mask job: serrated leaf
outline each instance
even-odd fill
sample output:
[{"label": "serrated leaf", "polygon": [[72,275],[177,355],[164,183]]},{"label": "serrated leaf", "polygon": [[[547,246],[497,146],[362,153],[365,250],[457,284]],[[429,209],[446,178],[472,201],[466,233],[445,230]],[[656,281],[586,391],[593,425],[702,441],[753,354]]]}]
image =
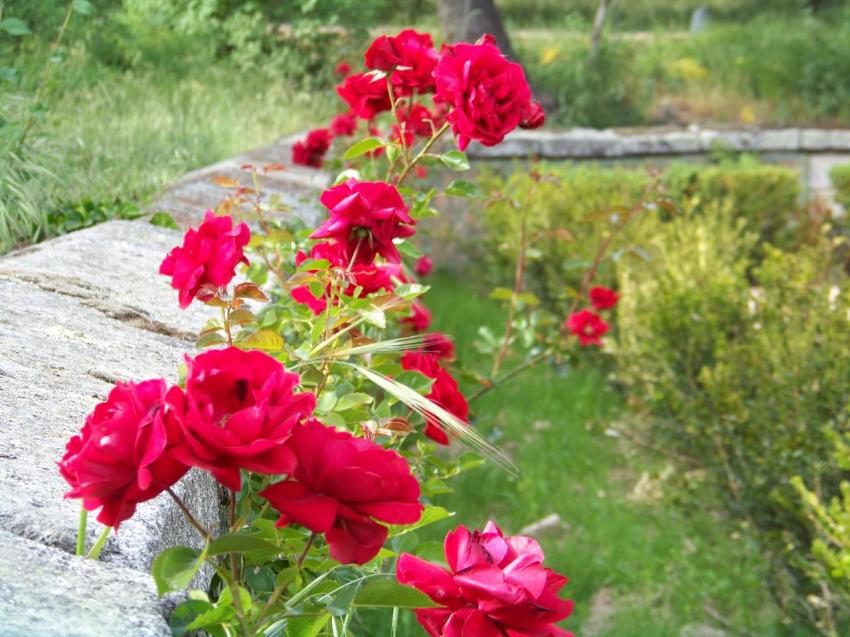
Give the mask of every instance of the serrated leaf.
[{"label": "serrated leaf", "polygon": [[216,331],[208,331],[203,334],[197,339],[195,344],[197,348],[203,349],[222,344],[227,342],[225,337]]},{"label": "serrated leaf", "polygon": [[234,178],[222,175],[214,176],[209,180],[213,184],[223,188],[235,188],[239,186],[238,180],[234,179]]},{"label": "serrated leaf", "polygon": [[416,589],[398,583],[395,579],[385,578],[373,578],[363,583],[357,591],[351,606],[362,608],[432,608],[439,607],[428,596]]},{"label": "serrated leaf", "polygon": [[391,526],[390,537],[400,536],[453,516],[455,514],[442,507],[438,506],[428,505],[425,508],[419,521],[411,525],[397,526]]},{"label": "serrated leaf", "polygon": [[0,31],[3,31],[12,36],[20,36],[29,35],[31,32],[27,24],[18,18],[13,17],[9,17],[0,21]]},{"label": "serrated leaf", "polygon": [[360,310],[359,313],[364,319],[368,323],[382,329],[386,328],[386,319],[384,311],[380,308],[373,304],[368,307]]},{"label": "serrated leaf", "polygon": [[456,149],[446,152],[439,157],[443,164],[456,171],[465,171],[470,169],[470,164],[466,155],[461,151]]},{"label": "serrated leaf", "polygon": [[242,336],[245,332],[241,332],[236,340],[242,349],[252,349],[268,351],[279,351],[283,349],[284,345],[284,339],[278,332],[268,329],[261,329]]},{"label": "serrated leaf", "polygon": [[479,187],[475,183],[463,180],[453,180],[445,190],[446,195],[451,196],[469,198],[479,198],[483,196]]},{"label": "serrated leaf", "polygon": [[256,322],[256,317],[252,311],[246,308],[241,308],[229,314],[229,321],[231,325],[240,326],[247,325]]},{"label": "serrated leaf", "polygon": [[244,282],[236,285],[234,292],[234,298],[246,298],[258,301],[267,301],[269,300],[266,294],[255,284],[251,282]]},{"label": "serrated leaf", "polygon": [[504,301],[510,300],[513,296],[513,291],[510,289],[502,287],[497,287],[492,290],[489,295],[489,299]]},{"label": "serrated leaf", "polygon": [[363,405],[371,403],[373,399],[370,395],[364,393],[354,392],[340,397],[335,406],[335,411],[344,411]]},{"label": "serrated leaf", "polygon": [[343,160],[349,160],[381,147],[385,146],[385,142],[379,138],[375,137],[370,137],[359,141],[354,144],[347,150],[343,156]]},{"label": "serrated leaf", "polygon": [[194,577],[204,560],[205,552],[199,552],[188,547],[178,546],[167,549],[159,554],[153,562],[152,573],[159,594],[162,595],[168,592],[182,590],[186,588]]},{"label": "serrated leaf", "polygon": [[152,225],[177,230],[179,230],[179,226],[175,220],[168,213],[160,211],[153,214],[149,222]]}]

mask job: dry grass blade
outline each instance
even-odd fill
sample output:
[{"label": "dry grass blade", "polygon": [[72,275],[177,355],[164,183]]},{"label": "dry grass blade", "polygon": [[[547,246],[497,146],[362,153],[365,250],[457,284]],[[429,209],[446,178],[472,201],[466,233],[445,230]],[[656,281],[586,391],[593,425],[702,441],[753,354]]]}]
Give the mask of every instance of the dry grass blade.
[{"label": "dry grass blade", "polygon": [[407,386],[392,379],[355,364],[349,363],[343,363],[352,367],[366,378],[387,392],[424,417],[431,416],[439,420],[440,424],[446,429],[450,436],[457,439],[498,464],[512,475],[518,475],[517,467],[503,451],[485,439],[471,427],[435,403],[416,392]]},{"label": "dry grass blade", "polygon": [[428,336],[420,334],[364,344],[341,350],[335,354],[339,356],[358,355],[363,355],[381,353],[388,353],[418,349],[424,346]]}]

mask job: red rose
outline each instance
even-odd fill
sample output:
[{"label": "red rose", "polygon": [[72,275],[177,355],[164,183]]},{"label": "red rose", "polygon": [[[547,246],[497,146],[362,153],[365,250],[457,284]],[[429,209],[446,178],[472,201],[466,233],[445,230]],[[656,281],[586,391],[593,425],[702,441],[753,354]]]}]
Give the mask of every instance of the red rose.
[{"label": "red rose", "polygon": [[307,136],[304,140],[296,142],[292,148],[292,161],[296,164],[320,168],[323,163],[324,156],[330,147],[332,138],[329,130],[325,129],[315,129],[308,132]]},{"label": "red rose", "polygon": [[414,265],[414,271],[417,276],[424,277],[428,276],[433,269],[433,260],[425,254],[417,259]]},{"label": "red rose", "polygon": [[358,438],[313,420],[296,427],[287,445],[298,461],[297,467],[287,480],[272,485],[260,493],[281,514],[278,525],[297,523],[316,533],[324,533],[330,549],[330,556],[339,562],[363,564],[376,556],[387,537],[387,528],[374,520],[392,524],[412,524],[420,519],[423,507],[419,502],[420,488],[407,463],[400,455],[363,438]]},{"label": "red rose", "polygon": [[532,538],[521,536],[504,537],[501,530],[490,521],[483,531],[470,532],[462,525],[447,534],[444,547],[448,569],[406,553],[398,561],[397,578],[400,583],[417,588],[443,607],[415,610],[417,619],[431,637],[572,637],[570,633],[554,625],[572,614],[573,602],[559,597],[558,592],[568,582],[567,578],[543,566],[544,554],[538,543]]},{"label": "red rose", "polygon": [[[426,397],[462,421],[467,423],[468,417],[468,405],[463,395],[459,390],[457,381],[440,365],[437,354],[418,352],[406,352],[401,359],[403,369],[417,371],[434,380],[430,391]],[[448,445],[449,440],[438,419],[432,416],[427,416],[424,434],[439,444]]]},{"label": "red rose", "polygon": [[414,167],[414,176],[418,179],[425,179],[428,175],[428,171],[426,167],[420,164],[419,164]]},{"label": "red rose", "polygon": [[619,299],[617,293],[610,289],[605,287],[595,287],[590,290],[589,298],[593,306],[598,310],[605,310],[615,307]]},{"label": "red rose", "polygon": [[400,106],[397,112],[401,120],[405,125],[405,130],[420,137],[426,138],[430,138],[435,130],[439,128],[442,124],[439,115],[431,112],[428,108],[420,104],[415,104],[410,108],[404,106]]},{"label": "red rose", "polygon": [[430,327],[432,320],[432,315],[429,309],[421,302],[414,301],[412,305],[412,311],[410,316],[401,319],[401,323],[410,327],[413,332],[421,332],[425,331]]},{"label": "red rose", "polygon": [[332,133],[337,136],[350,136],[355,133],[357,126],[356,120],[351,114],[343,113],[335,116],[331,121],[329,128]]},{"label": "red rose", "polygon": [[365,62],[367,68],[388,72],[393,71],[392,82],[401,95],[408,95],[415,91],[422,93],[433,91],[434,87],[433,72],[436,66],[438,55],[434,47],[431,35],[424,33],[419,33],[412,29],[405,29],[395,36],[382,35],[373,42],[365,53]]},{"label": "red rose", "polygon": [[264,474],[290,473],[297,462],[291,451],[284,445],[294,426],[310,416],[315,406],[315,398],[312,393],[295,391],[300,381],[298,374],[287,372],[279,362],[265,353],[229,348],[207,351],[194,358],[186,357],[188,369],[185,392],[176,387],[169,392],[167,399],[183,432],[184,443],[174,452],[184,463],[208,469],[216,479],[229,489],[237,492],[241,487],[240,468]]},{"label": "red rose", "polygon": [[111,390],[106,401],[99,403],[88,417],[81,432],[67,443],[65,455],[58,464],[61,474],[72,488],[65,497],[82,499],[84,507],[90,511],[102,507],[97,519],[100,523],[117,529],[121,522],[132,517],[138,503],[151,499],[178,481],[188,470],[187,466],[176,460],[172,450],[180,441],[180,429],[164,414],[163,403],[167,384],[161,379],[137,382],[119,383]]},{"label": "red rose", "polygon": [[377,253],[391,262],[399,263],[401,259],[393,239],[413,236],[415,221],[410,217],[408,209],[395,186],[384,182],[361,182],[351,179],[346,182],[324,191],[319,201],[329,210],[330,217],[310,237],[316,239],[333,238],[346,245],[350,255],[356,255],[355,263],[371,263]]},{"label": "red rose", "polygon": [[250,230],[246,224],[241,223],[234,228],[232,219],[228,216],[218,216],[212,210],[208,210],[203,221],[197,229],[190,228],[185,234],[182,245],[172,249],[160,265],[159,273],[172,277],[171,286],[179,291],[179,301],[181,308],[187,308],[204,285],[211,285],[217,288],[225,288],[235,276],[235,267],[241,262],[247,264],[243,249],[250,239]]},{"label": "red rose", "polygon": [[[375,263],[354,263],[349,269],[350,256],[345,249],[344,245],[337,242],[327,242],[314,245],[310,254],[310,259],[323,259],[328,261],[332,267],[344,270],[349,282],[344,292],[347,296],[353,296],[359,287],[358,297],[384,290],[390,292],[394,287],[393,277],[403,279],[400,268],[392,264],[386,265],[379,265]],[[315,297],[311,291],[309,285],[295,287],[291,291],[291,296],[298,303],[308,305],[315,315],[322,314],[326,310],[328,292],[319,298]],[[308,257],[304,252],[298,251],[295,261],[296,266],[300,266]]]},{"label": "red rose", "polygon": [[351,114],[366,120],[371,120],[378,114],[391,109],[389,94],[385,80],[366,73],[350,75],[336,89],[339,96],[349,105]]},{"label": "red rose", "polygon": [[574,334],[579,338],[580,344],[584,346],[591,345],[601,346],[601,342],[600,337],[609,331],[609,325],[595,313],[589,310],[583,310],[573,314],[564,322],[564,327]]},{"label": "red rose", "polygon": [[521,66],[506,59],[493,41],[492,36],[485,36],[475,44],[460,43],[444,49],[435,71],[437,99],[447,104],[451,109],[448,118],[457,137],[459,150],[464,150],[471,140],[476,140],[486,146],[492,146],[501,142],[506,135],[517,127],[528,112],[531,95],[528,84]]},{"label": "red rose", "polygon": [[335,68],[335,73],[340,76],[344,76],[348,75],[351,71],[351,65],[344,61],[340,61]]},{"label": "red rose", "polygon": [[445,334],[438,332],[434,332],[425,336],[422,351],[433,355],[440,359],[451,361],[455,359],[455,346],[450,337]]},{"label": "red rose", "polygon": [[538,101],[534,101],[529,103],[528,107],[523,114],[522,119],[519,124],[522,129],[534,129],[542,127],[545,122],[545,113],[542,107]]}]

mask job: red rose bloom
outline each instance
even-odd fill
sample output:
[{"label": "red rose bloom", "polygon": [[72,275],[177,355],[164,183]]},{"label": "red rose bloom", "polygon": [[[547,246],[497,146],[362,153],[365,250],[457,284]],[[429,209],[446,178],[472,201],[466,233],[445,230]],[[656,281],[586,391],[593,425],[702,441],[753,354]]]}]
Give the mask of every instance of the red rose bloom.
[{"label": "red rose bloom", "polygon": [[378,114],[391,109],[389,96],[385,80],[366,73],[359,73],[347,77],[341,85],[337,86],[337,94],[350,106],[350,113],[362,119],[371,120]]},{"label": "red rose bloom", "polygon": [[418,179],[425,179],[428,175],[428,171],[426,167],[422,165],[416,165],[414,168],[414,176]]},{"label": "red rose bloom", "polygon": [[417,276],[424,277],[428,276],[433,269],[433,260],[425,254],[417,259],[414,265],[414,271]]},{"label": "red rose bloom", "polygon": [[492,36],[485,36],[475,44],[460,43],[444,49],[435,71],[437,99],[451,107],[448,119],[457,138],[459,150],[465,150],[471,140],[476,140],[486,146],[492,146],[501,142],[506,135],[517,127],[528,112],[531,95],[529,87],[521,66],[506,59],[494,43]]},{"label": "red rose bloom", "polygon": [[203,221],[197,229],[190,228],[185,234],[182,245],[173,248],[162,262],[159,269],[160,274],[172,277],[171,286],[179,291],[179,301],[181,308],[186,308],[197,295],[203,286],[208,284],[218,288],[225,288],[235,276],[235,267],[241,262],[247,264],[243,249],[250,239],[250,230],[246,224],[241,223],[234,228],[232,219],[228,216],[218,216],[212,210],[208,210]]},{"label": "red rose bloom", "polygon": [[356,120],[352,115],[345,113],[335,116],[331,121],[329,128],[332,133],[337,136],[350,136],[355,133],[357,126]]},{"label": "red rose bloom", "polygon": [[443,359],[450,361],[455,360],[455,346],[450,337],[445,334],[438,332],[434,332],[425,337],[422,351],[426,353],[432,354],[439,359]]},{"label": "red rose bloom", "polygon": [[422,138],[430,138],[435,130],[439,128],[442,124],[438,115],[432,112],[426,107],[420,104],[415,104],[410,108],[404,106],[400,106],[397,111],[400,119],[404,123],[406,131]]},{"label": "red rose bloom", "polygon": [[[353,296],[357,288],[361,288],[358,297],[374,293],[382,290],[391,291],[394,287],[393,278],[401,278],[400,268],[393,265],[379,265],[375,263],[354,263],[349,270],[350,257],[345,249],[345,245],[335,242],[327,242],[314,245],[310,254],[310,259],[326,259],[333,267],[345,270],[349,280],[349,285],[344,291],[345,295]],[[319,315],[326,310],[328,292],[319,298],[313,295],[308,285],[295,287],[291,291],[291,296],[298,303],[308,305],[315,315]],[[300,266],[308,257],[304,252],[299,250],[295,260],[296,266]]]},{"label": "red rose bloom", "polygon": [[542,107],[538,101],[534,101],[529,103],[528,107],[524,113],[520,122],[520,127],[524,129],[534,129],[542,127],[545,122],[545,113]]},{"label": "red rose bloom", "polygon": [[294,426],[311,415],[316,403],[313,393],[295,391],[300,379],[296,373],[288,373],[278,361],[265,353],[229,348],[207,351],[194,358],[186,357],[188,369],[185,392],[176,386],[167,395],[183,433],[185,443],[174,451],[183,463],[208,469],[216,479],[229,489],[237,492],[241,487],[240,468],[264,474],[290,473],[297,462],[291,451],[284,445]]},{"label": "red rose bloom", "polygon": [[363,438],[358,438],[312,420],[296,428],[287,446],[298,460],[297,467],[288,480],[273,484],[260,493],[280,513],[279,526],[294,523],[302,525],[316,533],[324,533],[333,559],[343,563],[363,564],[376,556],[386,539],[388,532],[386,527],[375,520],[391,524],[412,524],[420,519],[423,507],[419,502],[420,488],[407,463],[400,455]]},{"label": "red rose bloom", "polygon": [[432,320],[432,315],[429,309],[421,302],[414,301],[412,305],[412,311],[410,316],[401,319],[401,323],[410,327],[413,332],[421,332],[425,331],[430,327]]},{"label": "red rose bloom", "polygon": [[307,136],[303,141],[299,141],[292,145],[292,159],[293,163],[318,168],[322,167],[324,156],[330,147],[332,138],[329,130],[325,129],[315,129],[308,132]]},{"label": "red rose bloom", "polygon": [[[401,359],[402,367],[406,370],[417,371],[434,380],[430,391],[426,397],[462,421],[467,423],[468,417],[468,405],[463,395],[459,390],[457,382],[440,364],[437,355],[431,353],[417,352],[406,352]],[[432,416],[427,416],[424,434],[439,444],[448,445],[449,440],[438,419]]]},{"label": "red rose bloom", "polygon": [[350,64],[344,61],[340,61],[336,66],[334,72],[338,75],[343,77],[349,74],[352,70]]},{"label": "red rose bloom", "polygon": [[434,87],[433,72],[436,66],[438,57],[431,36],[425,33],[419,33],[412,29],[405,29],[395,36],[380,36],[370,46],[365,54],[365,63],[367,68],[388,72],[393,71],[392,80],[393,84],[402,95],[408,95],[415,91],[422,93],[433,91]]},{"label": "red rose bloom", "polygon": [[589,310],[583,310],[573,314],[564,323],[564,327],[574,334],[579,338],[580,344],[584,346],[591,345],[601,346],[601,342],[600,337],[609,331],[609,325],[595,313]]},{"label": "red rose bloom", "polygon": [[392,239],[412,236],[415,232],[414,227],[415,221],[410,217],[408,209],[395,186],[384,182],[361,182],[351,179],[346,182],[325,191],[319,200],[329,211],[330,217],[310,237],[316,239],[333,238],[347,246],[348,253],[354,255],[356,250],[355,263],[371,263],[378,253],[392,263],[400,263],[401,257]]},{"label": "red rose bloom", "polygon": [[532,538],[521,536],[504,537],[501,530],[490,521],[483,531],[470,532],[462,525],[447,534],[444,547],[448,569],[405,553],[400,557],[397,568],[397,578],[400,583],[417,588],[443,607],[415,610],[417,618],[430,637],[572,637],[570,633],[554,625],[572,614],[573,602],[559,598],[558,593],[567,582],[567,578],[543,566],[544,553],[538,543]]},{"label": "red rose bloom", "polygon": [[589,298],[593,306],[598,310],[605,310],[615,307],[619,299],[617,293],[610,289],[605,287],[595,287],[590,290]]},{"label": "red rose bloom", "polygon": [[174,422],[165,416],[163,402],[166,392],[166,383],[162,378],[135,383],[118,383],[111,391],[106,401],[99,403],[88,417],[81,432],[67,443],[65,455],[58,464],[61,474],[71,487],[65,498],[82,498],[84,508],[90,511],[102,507],[96,519],[103,524],[116,528],[134,514],[138,503],[151,499],[178,481],[189,468],[174,458],[173,449],[180,440],[180,431]]}]

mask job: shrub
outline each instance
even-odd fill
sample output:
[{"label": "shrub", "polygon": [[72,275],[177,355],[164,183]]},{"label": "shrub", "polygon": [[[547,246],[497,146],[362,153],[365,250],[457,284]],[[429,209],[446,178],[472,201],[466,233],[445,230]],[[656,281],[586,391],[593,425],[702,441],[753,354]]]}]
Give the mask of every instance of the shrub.
[{"label": "shrub", "polygon": [[850,211],[850,163],[834,166],[830,172],[830,177],[835,193],[835,199],[846,211]]},{"label": "shrub", "polygon": [[833,601],[820,599],[823,580],[800,559],[816,537],[813,527],[799,523],[797,494],[790,481],[793,477],[817,488],[827,499],[839,494],[841,471],[828,459],[834,432],[844,432],[850,384],[846,371],[850,362],[850,330],[846,329],[850,301],[847,276],[834,268],[826,245],[808,247],[793,253],[766,246],[761,264],[753,258],[754,235],[745,231],[743,219],[733,219],[728,205],[712,214],[680,218],[659,226],[649,246],[650,259],[639,264],[625,264],[620,270],[622,301],[618,314],[620,337],[615,355],[620,365],[619,374],[635,401],[651,415],[648,433],[666,448],[689,458],[706,471],[710,483],[723,492],[731,512],[750,523],[773,564],[772,587],[787,609],[808,619],[837,612]]}]

